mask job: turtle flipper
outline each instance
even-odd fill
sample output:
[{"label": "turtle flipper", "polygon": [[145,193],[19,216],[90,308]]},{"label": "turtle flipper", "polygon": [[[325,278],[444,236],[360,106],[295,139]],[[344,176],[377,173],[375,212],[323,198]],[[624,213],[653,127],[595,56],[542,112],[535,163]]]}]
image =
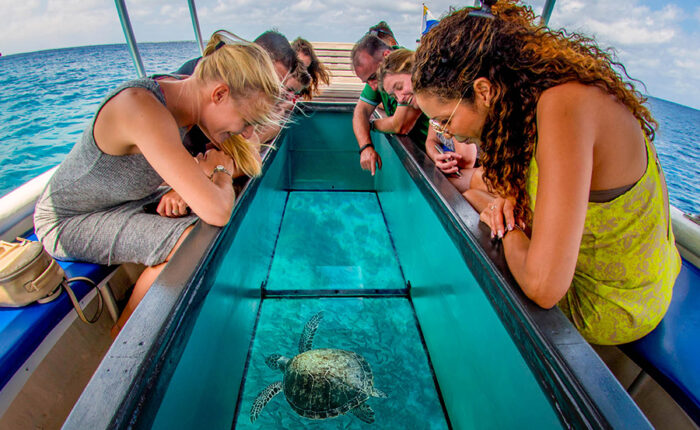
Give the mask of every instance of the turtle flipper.
[{"label": "turtle flipper", "polygon": [[255,422],[259,415],[261,411],[270,400],[282,390],[282,380],[277,382],[273,383],[268,386],[260,392],[253,403],[250,414],[251,423]]},{"label": "turtle flipper", "polygon": [[320,311],[309,320],[304,327],[299,343],[299,352],[302,353],[312,349],[312,345],[315,334],[320,322],[323,317],[323,311]]},{"label": "turtle flipper", "polygon": [[367,403],[362,403],[349,411],[354,414],[357,418],[366,423],[371,424],[375,421],[375,414],[371,407]]},{"label": "turtle flipper", "polygon": [[381,391],[373,387],[370,396],[374,397],[383,398],[387,398],[388,396],[388,395]]},{"label": "turtle flipper", "polygon": [[265,362],[271,369],[276,370],[280,368],[279,361],[279,360],[282,356],[279,354],[272,354],[265,359]]}]

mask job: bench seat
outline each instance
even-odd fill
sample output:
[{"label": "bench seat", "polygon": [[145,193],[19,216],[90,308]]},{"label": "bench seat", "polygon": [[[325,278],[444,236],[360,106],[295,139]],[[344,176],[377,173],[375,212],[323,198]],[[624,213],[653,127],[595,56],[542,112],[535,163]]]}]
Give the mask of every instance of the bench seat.
[{"label": "bench seat", "polygon": [[[4,387],[50,333],[70,312],[74,312],[73,304],[66,293],[62,292],[59,297],[49,303],[41,304],[35,303],[21,308],[0,308],[0,391]],[[68,278],[82,276],[92,279],[97,285],[114,270],[116,266],[111,267],[88,263],[59,261],[59,265],[63,268]],[[70,285],[79,301],[83,298],[94,288],[90,284],[77,280]],[[33,234],[28,239],[37,240]]]},{"label": "bench seat", "polygon": [[696,424],[700,425],[700,270],[684,259],[681,271],[674,286],[672,302],[667,313],[661,323],[648,335],[634,342],[620,346],[620,349],[648,374],[663,387],[686,412]]}]

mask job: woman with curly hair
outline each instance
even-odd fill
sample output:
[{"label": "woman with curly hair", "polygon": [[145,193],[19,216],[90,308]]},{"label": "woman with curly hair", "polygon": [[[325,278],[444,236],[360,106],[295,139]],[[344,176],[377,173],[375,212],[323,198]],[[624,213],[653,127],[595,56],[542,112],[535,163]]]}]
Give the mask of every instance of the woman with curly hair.
[{"label": "woman with curly hair", "polygon": [[[425,144],[427,154],[455,187],[461,192],[473,187],[483,186],[475,165],[477,161],[477,146],[473,141],[461,142],[455,142],[454,139],[449,139],[436,131],[437,125],[433,127],[429,127]],[[414,96],[411,80],[411,75],[415,58],[415,52],[401,48],[393,51],[384,58],[377,71],[377,78],[379,82],[379,87],[395,99],[400,105],[409,106],[415,109],[420,109]],[[419,120],[427,120],[426,116],[421,116]]]},{"label": "woman with curly hair", "polygon": [[[617,66],[628,79],[625,69],[590,39],[577,34],[552,31],[536,23],[533,11],[510,0],[502,0],[493,5],[492,11],[464,8],[445,18],[425,36],[417,52],[412,84],[421,109],[458,141],[471,137],[480,139],[485,183],[499,197],[478,208],[482,219],[502,241],[509,269],[526,295],[541,307],[550,308],[557,304],[590,343],[613,345],[633,341],[651,332],[662,319],[672,298],[672,288],[680,267],[680,258],[674,244],[664,177],[652,143],[657,125],[643,104],[644,98],[615,70]],[[468,200],[476,196],[467,190]]]},{"label": "woman with curly hair", "polygon": [[300,92],[300,96],[306,100],[310,100],[315,96],[319,94],[319,87],[321,84],[330,85],[331,74],[329,70],[318,58],[310,42],[302,38],[298,37],[290,44],[296,53],[299,60],[306,68],[311,78],[311,83]]}]

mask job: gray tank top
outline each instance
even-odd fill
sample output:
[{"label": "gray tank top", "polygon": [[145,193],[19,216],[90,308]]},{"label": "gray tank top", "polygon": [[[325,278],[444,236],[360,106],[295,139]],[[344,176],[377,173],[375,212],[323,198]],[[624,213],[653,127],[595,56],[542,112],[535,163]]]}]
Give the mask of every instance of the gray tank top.
[{"label": "gray tank top", "polygon": [[198,219],[195,215],[178,218],[171,218],[145,213],[143,209],[144,204],[157,202],[169,188],[161,187],[163,180],[151,166],[142,154],[115,156],[101,152],[94,139],[94,121],[104,104],[125,88],[143,88],[151,92],[165,106],[164,96],[157,82],[149,77],[124,83],[109,94],[99,107],[95,116],[84,132],[82,138],[73,148],[54,174],[38,201],[34,215],[35,229],[37,236],[50,254],[58,259],[86,261],[103,264],[119,264],[125,262],[136,262],[150,266],[163,263],[186,228]]},{"label": "gray tank top", "polygon": [[157,82],[149,78],[144,78],[124,83],[110,93],[100,105],[95,115],[83,134],[81,140],[72,149],[55,173],[39,202],[38,210],[48,203],[58,218],[68,217],[88,212],[103,210],[125,202],[143,199],[156,191],[163,181],[159,174],[154,170],[142,154],[115,156],[101,152],[94,139],[94,122],[105,103],[124,89],[136,87],[150,90],[165,106],[165,98]]}]

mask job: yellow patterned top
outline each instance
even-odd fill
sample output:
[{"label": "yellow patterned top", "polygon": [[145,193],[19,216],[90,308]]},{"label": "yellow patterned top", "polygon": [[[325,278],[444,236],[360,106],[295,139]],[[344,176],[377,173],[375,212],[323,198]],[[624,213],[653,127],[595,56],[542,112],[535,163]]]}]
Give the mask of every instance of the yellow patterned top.
[{"label": "yellow patterned top", "polygon": [[[572,284],[558,305],[588,342],[603,345],[613,345],[631,342],[644,336],[654,329],[665,315],[672,297],[672,289],[681,264],[672,231],[664,176],[654,150],[647,140],[647,166],[644,175],[632,188],[611,201],[602,203],[589,202],[584,227],[583,235]],[[534,212],[538,180],[538,168],[533,156],[529,171],[527,189]]]}]

